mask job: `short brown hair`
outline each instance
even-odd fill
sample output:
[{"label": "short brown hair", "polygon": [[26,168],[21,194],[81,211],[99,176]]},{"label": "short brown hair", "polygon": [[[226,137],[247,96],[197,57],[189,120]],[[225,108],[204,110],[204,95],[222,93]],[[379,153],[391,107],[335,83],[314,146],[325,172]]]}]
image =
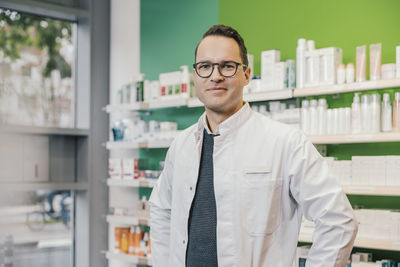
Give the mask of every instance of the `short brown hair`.
[{"label": "short brown hair", "polygon": [[[206,37],[209,36],[224,36],[229,38],[233,38],[237,43],[239,47],[240,51],[240,55],[242,60],[242,63],[247,66],[248,66],[247,50],[243,39],[239,33],[234,29],[231,27],[225,25],[219,24],[210,27],[203,35],[202,40]],[[198,47],[201,41],[197,44],[195,51],[195,59],[196,61]]]}]

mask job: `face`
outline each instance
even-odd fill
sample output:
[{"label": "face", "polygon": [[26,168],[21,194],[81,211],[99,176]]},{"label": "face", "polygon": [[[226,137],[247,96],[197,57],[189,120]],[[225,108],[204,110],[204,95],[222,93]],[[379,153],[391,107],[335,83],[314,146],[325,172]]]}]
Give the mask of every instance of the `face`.
[{"label": "face", "polygon": [[[236,74],[232,77],[226,78],[220,75],[218,70],[218,66],[214,66],[214,70],[212,74],[209,78],[202,78],[197,75],[195,70],[193,70],[194,80],[197,95],[199,99],[205,106],[206,111],[209,111],[223,115],[230,115],[240,109],[243,103],[243,87],[249,83],[250,71],[249,67],[244,71],[243,66],[239,65]],[[206,61],[213,63],[219,63],[223,61],[234,61],[239,63],[243,63],[241,59],[239,46],[236,41],[232,38],[221,36],[206,36],[200,43],[197,50],[196,63]]]}]

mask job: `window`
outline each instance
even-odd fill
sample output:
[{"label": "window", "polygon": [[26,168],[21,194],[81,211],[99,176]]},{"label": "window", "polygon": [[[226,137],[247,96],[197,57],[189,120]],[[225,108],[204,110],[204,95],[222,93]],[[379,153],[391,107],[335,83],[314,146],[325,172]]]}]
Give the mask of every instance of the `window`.
[{"label": "window", "polygon": [[0,123],[6,124],[54,127],[74,127],[75,106],[74,89],[74,77],[73,72],[75,52],[74,41],[75,23],[0,8]]}]

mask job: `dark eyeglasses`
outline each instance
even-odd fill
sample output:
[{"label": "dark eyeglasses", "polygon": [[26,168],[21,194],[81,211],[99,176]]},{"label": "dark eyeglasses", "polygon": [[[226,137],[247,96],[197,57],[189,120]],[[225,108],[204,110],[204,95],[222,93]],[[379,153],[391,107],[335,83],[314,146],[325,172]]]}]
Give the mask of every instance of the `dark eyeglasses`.
[{"label": "dark eyeglasses", "polygon": [[231,77],[235,75],[239,66],[243,66],[244,71],[247,67],[247,65],[233,61],[225,61],[218,63],[204,62],[200,62],[193,64],[193,68],[194,68],[198,76],[202,78],[209,78],[212,74],[214,70],[214,66],[216,65],[218,66],[218,70],[221,76],[227,78]]}]

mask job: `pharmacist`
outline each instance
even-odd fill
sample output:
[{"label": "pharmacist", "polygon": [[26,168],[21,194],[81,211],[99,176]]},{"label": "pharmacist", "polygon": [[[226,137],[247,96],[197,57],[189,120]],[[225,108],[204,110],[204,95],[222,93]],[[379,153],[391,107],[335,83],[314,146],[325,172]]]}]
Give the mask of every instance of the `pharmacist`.
[{"label": "pharmacist", "polygon": [[248,66],[247,53],[243,40],[236,30],[222,25],[214,25],[205,33],[196,50],[193,74],[198,98],[204,103],[205,111],[196,124],[185,130],[175,139],[167,154],[164,170],[153,190],[150,200],[151,210],[151,233],[152,261],[154,267],[196,267],[200,266],[239,267],[291,267],[294,259],[302,216],[315,223],[316,228],[313,237],[313,244],[307,259],[307,267],[323,267],[344,266],[350,254],[357,230],[357,224],[349,202],[325,161],[305,136],[298,130],[272,120],[251,110],[249,104],[243,101],[243,87],[249,83],[250,71]]}]

